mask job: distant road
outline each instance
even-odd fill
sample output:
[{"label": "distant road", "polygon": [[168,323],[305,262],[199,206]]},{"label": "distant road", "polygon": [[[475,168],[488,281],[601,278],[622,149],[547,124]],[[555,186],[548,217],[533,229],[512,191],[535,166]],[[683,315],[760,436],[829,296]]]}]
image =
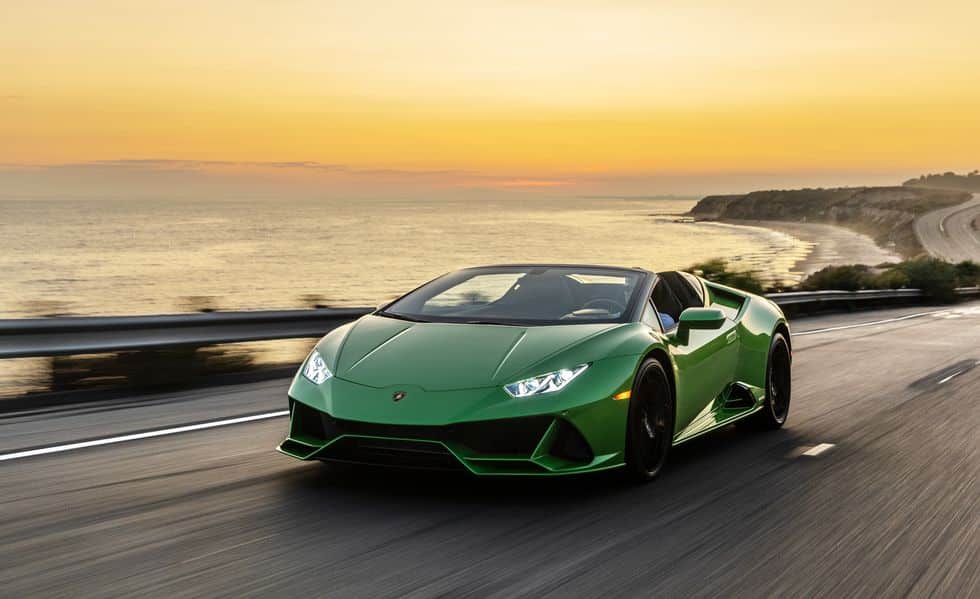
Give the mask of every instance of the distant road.
[{"label": "distant road", "polygon": [[[952,307],[922,307],[795,320],[793,401],[788,427],[768,434],[728,429],[678,448],[661,480],[646,486],[625,485],[612,476],[515,481],[371,471],[335,472],[320,464],[297,462],[273,451],[286,429],[284,380],[161,395],[131,403],[95,404],[0,417],[0,458],[37,447],[67,447],[67,451],[0,461],[0,595],[14,597],[166,596],[171,597],[647,597],[823,597],[980,597],[980,301]],[[91,443],[129,433],[132,440],[98,446]],[[195,426],[230,421],[226,426],[194,431]]]},{"label": "distant road", "polygon": [[934,256],[955,262],[966,260],[980,261],[980,233],[975,226],[980,226],[980,194],[974,194],[972,200],[959,205],[930,212],[919,218],[915,224],[916,235],[927,252]]}]

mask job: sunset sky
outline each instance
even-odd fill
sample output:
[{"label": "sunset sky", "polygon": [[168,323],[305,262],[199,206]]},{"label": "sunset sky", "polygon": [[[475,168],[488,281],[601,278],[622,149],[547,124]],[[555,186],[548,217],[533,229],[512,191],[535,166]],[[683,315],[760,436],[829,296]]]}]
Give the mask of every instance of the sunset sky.
[{"label": "sunset sky", "polygon": [[280,1],[218,0],[192,2],[11,0],[0,11],[0,197],[134,190],[148,193],[289,189],[320,193],[394,194],[477,190],[561,193],[700,193],[769,185],[883,183],[934,170],[969,170],[980,167],[980,1],[875,1],[555,0]]}]

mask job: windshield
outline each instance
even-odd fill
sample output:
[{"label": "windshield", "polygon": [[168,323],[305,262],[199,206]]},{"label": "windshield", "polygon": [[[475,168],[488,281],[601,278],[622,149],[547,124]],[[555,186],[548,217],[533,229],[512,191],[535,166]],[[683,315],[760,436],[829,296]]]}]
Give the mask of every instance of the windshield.
[{"label": "windshield", "polygon": [[643,272],[596,267],[537,266],[508,266],[467,269],[445,275],[400,298],[381,311],[380,315],[417,321],[531,325],[624,322],[636,300]]}]

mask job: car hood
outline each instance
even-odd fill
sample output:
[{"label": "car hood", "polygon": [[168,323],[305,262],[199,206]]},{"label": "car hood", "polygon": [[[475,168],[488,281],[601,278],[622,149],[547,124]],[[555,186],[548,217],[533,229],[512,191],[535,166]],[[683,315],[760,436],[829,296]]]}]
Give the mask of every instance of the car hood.
[{"label": "car hood", "polygon": [[367,316],[352,325],[337,355],[335,374],[338,378],[372,387],[389,387],[395,385],[413,385],[432,391],[478,388],[507,384],[522,374],[532,375],[538,373],[524,371],[563,350],[619,325],[615,324],[586,324],[524,327],[496,325],[441,323],[416,323],[378,316]]}]

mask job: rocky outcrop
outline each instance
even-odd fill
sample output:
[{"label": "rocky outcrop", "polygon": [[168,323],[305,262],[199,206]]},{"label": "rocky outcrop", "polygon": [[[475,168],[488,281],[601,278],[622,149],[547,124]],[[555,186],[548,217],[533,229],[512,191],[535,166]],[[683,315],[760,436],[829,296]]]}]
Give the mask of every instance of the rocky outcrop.
[{"label": "rocky outcrop", "polygon": [[691,211],[691,216],[704,219],[739,220],[771,220],[826,223],[845,227],[870,236],[882,247],[892,248],[908,257],[920,254],[922,249],[914,233],[914,221],[919,215],[932,210],[961,203],[970,199],[970,193],[952,190],[927,189],[908,187],[863,187],[855,188],[785,190],[757,191],[742,195],[709,196],[702,199]]}]

